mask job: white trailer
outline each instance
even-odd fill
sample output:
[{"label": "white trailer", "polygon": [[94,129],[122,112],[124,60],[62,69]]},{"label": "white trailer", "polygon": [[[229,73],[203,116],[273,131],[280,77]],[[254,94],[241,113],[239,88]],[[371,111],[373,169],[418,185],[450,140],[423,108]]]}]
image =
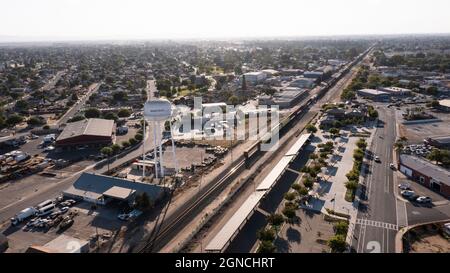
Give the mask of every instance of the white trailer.
[{"label": "white trailer", "polygon": [[24,220],[28,218],[37,214],[38,212],[38,210],[32,207],[30,207],[23,210],[16,215],[14,216],[16,217],[11,218],[11,222],[13,225],[17,225],[18,224]]}]

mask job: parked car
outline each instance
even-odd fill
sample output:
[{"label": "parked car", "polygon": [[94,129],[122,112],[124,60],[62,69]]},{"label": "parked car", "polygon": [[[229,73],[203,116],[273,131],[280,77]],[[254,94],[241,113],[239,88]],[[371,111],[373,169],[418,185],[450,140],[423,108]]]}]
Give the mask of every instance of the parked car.
[{"label": "parked car", "polygon": [[44,152],[49,152],[55,150],[55,147],[53,146],[48,146],[44,148]]},{"label": "parked car", "polygon": [[415,200],[415,201],[422,204],[427,204],[432,202],[432,199],[429,197],[425,196],[421,196],[419,197]]},{"label": "parked car", "polygon": [[402,183],[397,186],[402,190],[409,190],[411,189],[411,185],[407,183]]},{"label": "parked car", "polygon": [[380,156],[375,156],[374,161],[380,163],[378,162],[382,162],[381,161],[379,157]]},{"label": "parked car", "polygon": [[59,226],[59,230],[63,230],[66,229],[72,225],[74,221],[70,216],[66,216],[62,221]]},{"label": "parked car", "polygon": [[69,207],[65,206],[66,207],[62,207],[60,210],[61,213],[66,213],[69,209]]},{"label": "parked car", "polygon": [[389,166],[392,170],[395,170],[396,169],[394,164],[392,163],[390,163]]},{"label": "parked car", "polygon": [[119,217],[117,218],[123,221],[127,221],[130,217],[129,214],[120,214],[116,217]]},{"label": "parked car", "polygon": [[414,193],[416,192],[409,190],[402,190],[401,193],[402,196],[405,197],[410,197],[416,194]]}]

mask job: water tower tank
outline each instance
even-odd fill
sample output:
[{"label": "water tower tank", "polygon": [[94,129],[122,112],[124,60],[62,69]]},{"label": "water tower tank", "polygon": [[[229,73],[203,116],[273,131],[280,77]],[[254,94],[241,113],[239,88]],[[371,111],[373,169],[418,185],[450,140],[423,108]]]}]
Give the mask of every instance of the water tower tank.
[{"label": "water tower tank", "polygon": [[154,99],[147,101],[144,105],[144,116],[147,120],[154,121],[161,121],[166,120],[171,116],[172,112],[172,106],[170,102],[165,99],[161,99],[157,98],[159,99]]}]

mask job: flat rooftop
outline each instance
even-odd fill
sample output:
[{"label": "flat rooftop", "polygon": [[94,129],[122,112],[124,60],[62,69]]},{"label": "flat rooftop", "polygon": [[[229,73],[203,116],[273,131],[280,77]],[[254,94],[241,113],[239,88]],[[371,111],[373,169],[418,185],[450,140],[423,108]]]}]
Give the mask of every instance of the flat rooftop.
[{"label": "flat rooftop", "polygon": [[405,154],[400,154],[400,162],[404,165],[421,173],[437,181],[446,185],[450,186],[450,171],[447,170],[437,165],[436,165],[429,161],[411,155]]},{"label": "flat rooftop", "polygon": [[221,252],[227,245],[232,239],[241,226],[252,213],[266,192],[258,192],[258,191],[251,194],[242,205],[234,214],[216,235],[209,243],[206,247],[204,251],[215,252]]},{"label": "flat rooftop", "polygon": [[57,141],[68,139],[75,137],[84,135],[93,136],[100,136],[109,137],[112,135],[114,124],[113,120],[102,119],[92,118],[88,119],[71,123],[67,123],[67,124],[63,131],[58,138]]},{"label": "flat rooftop", "polygon": [[372,89],[360,89],[362,90],[358,90],[358,92],[365,93],[365,94],[380,95],[388,95],[388,93],[383,91]]}]

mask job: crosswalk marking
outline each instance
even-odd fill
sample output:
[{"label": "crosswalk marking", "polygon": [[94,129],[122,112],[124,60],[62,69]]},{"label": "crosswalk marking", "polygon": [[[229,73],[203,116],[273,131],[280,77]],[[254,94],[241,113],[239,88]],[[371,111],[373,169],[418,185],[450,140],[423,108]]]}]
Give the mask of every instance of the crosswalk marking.
[{"label": "crosswalk marking", "polygon": [[393,230],[398,230],[398,226],[394,224],[383,222],[366,219],[357,218],[356,223],[357,224],[363,225],[376,227],[383,228]]}]

